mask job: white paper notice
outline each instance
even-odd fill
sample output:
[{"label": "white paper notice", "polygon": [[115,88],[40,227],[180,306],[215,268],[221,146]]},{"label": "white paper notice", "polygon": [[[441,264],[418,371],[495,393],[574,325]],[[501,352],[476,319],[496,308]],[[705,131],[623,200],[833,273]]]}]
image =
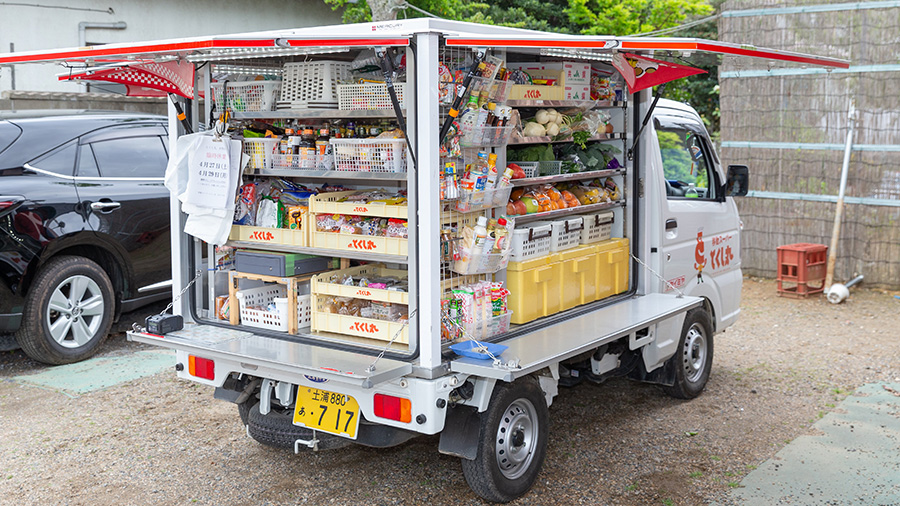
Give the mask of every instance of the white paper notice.
[{"label": "white paper notice", "polygon": [[189,173],[185,204],[212,209],[226,209],[234,198],[231,182],[231,157],[228,139],[217,140],[212,137],[203,136],[197,139],[189,156],[188,165]]}]

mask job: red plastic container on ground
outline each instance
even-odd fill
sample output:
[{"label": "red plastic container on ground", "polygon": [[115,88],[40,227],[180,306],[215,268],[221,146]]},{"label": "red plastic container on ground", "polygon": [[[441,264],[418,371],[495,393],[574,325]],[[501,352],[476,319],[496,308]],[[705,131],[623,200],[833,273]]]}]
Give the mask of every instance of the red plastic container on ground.
[{"label": "red plastic container on ground", "polygon": [[804,298],[810,295],[823,292],[826,273],[827,251],[827,246],[819,244],[799,243],[790,245],[778,246],[777,251],[778,258],[777,291],[779,296],[798,298]]}]

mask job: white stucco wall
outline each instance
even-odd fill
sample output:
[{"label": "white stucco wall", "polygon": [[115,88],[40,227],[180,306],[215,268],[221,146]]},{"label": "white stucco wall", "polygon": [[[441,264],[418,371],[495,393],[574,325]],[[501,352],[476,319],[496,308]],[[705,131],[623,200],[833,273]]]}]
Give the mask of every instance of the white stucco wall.
[{"label": "white stucco wall", "polygon": [[[111,43],[186,37],[321,25],[340,24],[340,13],[334,11],[321,0],[19,0],[16,4],[32,5],[0,5],[0,53],[8,52],[13,42],[16,52],[43,49],[77,47],[79,43],[79,23],[83,21],[103,23],[124,22],[128,25],[124,30],[99,29],[86,29],[87,43]],[[58,82],[56,75],[65,71],[60,65],[16,65],[15,72],[15,89],[20,90],[43,91],[83,91],[83,87],[77,84]],[[9,67],[0,67],[0,91],[12,89],[11,73]],[[34,5],[53,6],[58,8],[35,7]]]}]

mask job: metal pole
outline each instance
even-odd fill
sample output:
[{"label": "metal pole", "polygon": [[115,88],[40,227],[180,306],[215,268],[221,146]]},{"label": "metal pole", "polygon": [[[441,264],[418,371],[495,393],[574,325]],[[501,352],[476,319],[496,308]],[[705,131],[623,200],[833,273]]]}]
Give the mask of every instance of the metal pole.
[{"label": "metal pole", "polygon": [[[15,73],[16,65],[10,65],[11,86],[11,90],[16,90]],[[15,51],[15,44],[11,42],[9,44],[9,52],[12,53]]]},{"label": "metal pole", "polygon": [[840,185],[834,222],[833,230],[826,268],[825,289],[826,293],[832,284],[837,251],[840,234],[846,186],[847,182],[850,158],[852,149],[854,125],[854,120],[855,110],[852,97],[848,109],[848,129],[843,159]]}]

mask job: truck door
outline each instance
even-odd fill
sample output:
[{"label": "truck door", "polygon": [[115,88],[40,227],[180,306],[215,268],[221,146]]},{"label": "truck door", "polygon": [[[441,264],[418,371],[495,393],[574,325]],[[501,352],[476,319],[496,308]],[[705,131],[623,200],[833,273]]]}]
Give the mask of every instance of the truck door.
[{"label": "truck door", "polygon": [[725,199],[723,183],[724,176],[703,124],[695,114],[677,109],[661,108],[654,116],[654,127],[659,149],[665,198],[661,206],[663,230],[662,249],[663,272],[666,279],[676,287],[688,294],[707,298],[712,303],[716,328],[737,317],[741,288],[739,220],[736,207],[732,199]]}]

